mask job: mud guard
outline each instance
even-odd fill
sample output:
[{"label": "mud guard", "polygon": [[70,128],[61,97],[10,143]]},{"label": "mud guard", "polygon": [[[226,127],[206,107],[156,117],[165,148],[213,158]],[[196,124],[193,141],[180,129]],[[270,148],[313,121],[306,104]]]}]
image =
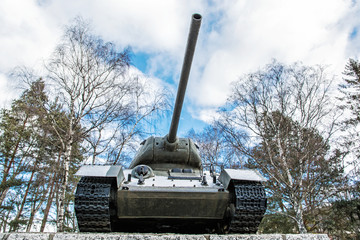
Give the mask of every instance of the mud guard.
[{"label": "mud guard", "polygon": [[116,178],[117,186],[118,188],[124,179],[124,175],[123,171],[122,166],[118,165],[84,165],[80,167],[80,169],[76,172],[75,176],[90,177],[101,177],[112,178]]},{"label": "mud guard", "polygon": [[226,190],[230,184],[231,180],[249,181],[258,182],[263,182],[267,181],[257,170],[249,169],[223,169],[219,177],[219,180],[223,185]]}]

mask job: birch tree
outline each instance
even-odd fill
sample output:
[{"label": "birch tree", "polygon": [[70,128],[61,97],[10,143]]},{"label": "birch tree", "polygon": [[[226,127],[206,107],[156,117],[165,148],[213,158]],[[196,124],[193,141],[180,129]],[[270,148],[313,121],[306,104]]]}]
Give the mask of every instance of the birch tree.
[{"label": "birch tree", "polygon": [[239,155],[233,148],[229,147],[229,144],[225,141],[223,133],[221,129],[215,124],[205,127],[201,132],[197,133],[193,128],[188,132],[187,137],[193,140],[199,148],[199,152],[204,166],[224,167],[231,168],[237,168],[243,165],[242,159],[238,159]]},{"label": "birch tree", "polygon": [[129,77],[132,86],[131,91],[128,92],[126,109],[122,107],[121,112],[114,112],[111,121],[107,124],[103,124],[93,129],[86,138],[86,140],[90,145],[88,152],[92,159],[91,163],[95,165],[97,156],[102,156],[102,160],[112,164],[127,164],[123,161],[129,153],[133,152],[133,148],[137,148],[139,137],[143,137],[146,132],[148,121],[155,117],[157,117],[165,110],[169,108],[166,95],[163,89],[156,86],[152,86],[146,78],[142,79],[135,74],[130,76]]},{"label": "birch tree", "polygon": [[329,180],[329,171],[325,174],[322,169],[327,163],[328,168],[323,168],[334,172],[338,178],[341,173],[340,156],[335,154],[337,158],[333,159],[328,145],[335,130],[337,115],[333,110],[331,99],[329,95],[332,79],[327,77],[324,70],[321,66],[310,67],[297,64],[287,66],[274,61],[262,70],[245,76],[234,83],[233,91],[228,100],[228,106],[222,110],[222,118],[219,123],[225,133],[226,140],[238,151],[246,156],[253,165],[260,169],[269,180],[269,185],[275,195],[279,196],[282,205],[292,210],[293,214],[288,214],[296,223],[299,233],[307,233],[304,214],[308,209],[305,201],[323,199],[324,194],[333,192],[336,188],[319,184]]},{"label": "birch tree", "polygon": [[123,76],[128,67],[129,61],[129,56],[127,50],[119,52],[113,43],[105,42],[100,38],[91,34],[88,24],[79,18],[74,21],[73,25],[67,27],[65,33],[61,42],[56,49],[46,66],[49,73],[49,78],[51,79],[68,118],[68,122],[67,126],[62,126],[57,123],[55,117],[52,122],[53,129],[57,132],[60,140],[63,153],[61,174],[62,178],[59,191],[57,217],[57,228],[59,232],[64,231],[65,200],[69,176],[69,169],[72,159],[74,145],[79,143],[84,139],[87,134],[100,125],[112,120],[114,113],[120,113],[122,108],[126,110],[123,99],[124,100],[131,89],[130,83]]},{"label": "birch tree", "polygon": [[[40,231],[44,231],[47,223],[56,222],[58,231],[73,231],[75,227],[74,215],[70,206],[72,201],[77,179],[73,175],[84,158],[91,156],[91,161],[95,164],[98,156],[114,164],[121,164],[123,160],[123,152],[129,148],[135,136],[140,136],[144,131],[142,123],[152,117],[152,114],[167,107],[166,98],[162,91],[155,88],[145,79],[129,74],[129,50],[119,51],[113,43],[106,42],[91,33],[86,22],[79,18],[74,20],[73,25],[67,26],[63,38],[45,65],[46,76],[35,85],[33,77],[26,68],[19,68],[19,72],[14,72],[14,76],[25,82],[29,86],[40,88],[32,96],[34,100],[44,97],[43,101],[27,102],[28,106],[19,100],[14,102],[12,111],[3,110],[1,114],[0,131],[0,159],[2,163],[0,167],[1,176],[0,181],[0,228],[13,231],[22,230],[30,231],[35,224],[34,220],[42,218]],[[50,98],[44,95],[45,82]],[[17,193],[8,191],[17,187]],[[54,222],[54,212],[57,218]]]}]

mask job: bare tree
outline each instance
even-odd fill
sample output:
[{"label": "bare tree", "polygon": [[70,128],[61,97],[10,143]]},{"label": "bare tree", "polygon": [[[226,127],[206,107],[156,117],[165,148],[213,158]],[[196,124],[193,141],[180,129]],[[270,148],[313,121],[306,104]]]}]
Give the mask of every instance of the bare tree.
[{"label": "bare tree", "polygon": [[89,153],[92,158],[92,163],[94,164],[98,155],[105,154],[102,158],[102,161],[106,160],[108,163],[119,164],[125,150],[129,153],[129,147],[136,137],[142,137],[146,132],[146,127],[144,127],[144,123],[148,123],[148,120],[159,115],[162,111],[168,108],[167,97],[162,88],[154,89],[149,83],[146,78],[141,79],[138,75],[130,76],[132,89],[128,94],[127,100],[128,102],[126,110],[120,108],[121,112],[114,112],[112,120],[93,129],[86,139],[90,146]]},{"label": "bare tree", "polygon": [[242,159],[238,159],[238,154],[233,148],[229,148],[229,146],[225,140],[221,128],[215,123],[204,128],[201,132],[197,133],[192,129],[188,132],[187,137],[191,138],[196,144],[199,148],[199,152],[204,166],[214,166],[223,167],[234,168],[242,166]]},{"label": "bare tree", "polygon": [[[245,76],[234,84],[233,92],[229,99],[227,108],[223,109],[220,123],[227,139],[237,150],[249,158],[269,179],[269,185],[273,185],[273,189],[279,193],[281,205],[292,208],[294,215],[289,215],[296,223],[300,233],[306,233],[307,229],[304,223],[304,211],[308,211],[306,203],[309,199],[314,200],[327,193],[319,181],[328,179],[328,173],[324,174],[319,167],[326,162],[331,166],[327,169],[341,172],[338,168],[337,162],[333,163],[329,155],[329,146],[330,140],[335,130],[335,124],[338,116],[333,111],[331,99],[329,95],[332,79],[327,78],[323,66],[308,67],[298,64],[287,66],[274,61],[262,70]],[[328,189],[330,194],[335,189]]]},{"label": "bare tree", "polygon": [[93,130],[105,123],[110,121],[123,110],[127,110],[126,101],[127,94],[131,91],[131,86],[128,80],[123,77],[127,69],[129,61],[128,51],[118,52],[113,44],[108,42],[104,42],[98,37],[91,34],[89,30],[89,25],[81,19],[77,18],[72,25],[67,27],[65,34],[61,42],[56,49],[46,67],[49,73],[49,77],[53,82],[55,90],[59,97],[68,118],[67,126],[63,126],[58,124],[55,117],[52,122],[53,129],[58,133],[63,151],[62,170],[62,179],[60,187],[60,192],[58,200],[58,220],[57,227],[60,232],[64,230],[65,197],[69,178],[69,166],[72,160],[73,148],[74,144],[78,144]]},{"label": "bare tree", "polygon": [[[34,73],[25,68],[18,68],[13,75],[29,87],[18,101],[14,101],[12,110],[3,110],[1,114],[0,135],[0,161],[4,164],[0,165],[0,227],[5,230],[17,231],[21,228],[30,232],[36,218],[42,217],[40,231],[44,231],[49,218],[53,218],[52,213],[56,213],[58,231],[71,230],[75,222],[70,203],[73,199],[76,179],[73,175],[83,158],[91,156],[93,164],[98,156],[114,164],[121,163],[124,154],[132,144],[134,138],[144,133],[143,123],[152,119],[153,114],[167,107],[165,95],[162,90],[151,85],[147,79],[129,75],[129,50],[118,51],[113,43],[106,42],[90,33],[89,25],[80,18],[74,20],[73,25],[67,27],[62,40],[44,67],[48,74],[43,79],[36,77]],[[16,196],[17,205],[10,203],[11,196]],[[50,96],[49,99],[44,91],[45,84]],[[56,205],[56,211],[51,209]],[[19,185],[26,186],[19,189]]]}]

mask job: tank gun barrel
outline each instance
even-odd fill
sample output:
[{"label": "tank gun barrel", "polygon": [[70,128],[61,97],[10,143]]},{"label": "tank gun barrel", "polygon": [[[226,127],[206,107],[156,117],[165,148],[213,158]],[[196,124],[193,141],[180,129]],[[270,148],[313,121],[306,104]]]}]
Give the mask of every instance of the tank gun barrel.
[{"label": "tank gun barrel", "polygon": [[183,103],[186,89],[190,71],[194,53],[198,35],[201,23],[202,16],[199,14],[193,14],[189,33],[188,38],[183,64],[178,88],[176,100],[175,104],[170,128],[167,140],[169,143],[173,143],[176,141],[177,131],[181,113]]}]

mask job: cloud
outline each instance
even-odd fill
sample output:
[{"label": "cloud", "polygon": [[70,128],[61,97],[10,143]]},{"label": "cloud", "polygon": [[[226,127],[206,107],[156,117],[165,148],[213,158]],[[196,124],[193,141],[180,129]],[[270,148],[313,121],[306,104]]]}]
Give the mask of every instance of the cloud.
[{"label": "cloud", "polygon": [[34,1],[2,0],[0,4],[0,22],[1,26],[0,33],[0,50],[1,54],[0,61],[0,71],[10,71],[14,66],[23,65],[34,65],[43,58],[48,56],[57,40],[61,29],[55,29],[52,23],[51,19],[47,19],[42,13],[42,9],[37,6]]},{"label": "cloud", "polygon": [[11,105],[11,101],[18,95],[18,92],[16,92],[16,89],[12,88],[15,86],[8,86],[10,85],[8,79],[5,74],[0,73],[0,108],[6,108],[10,106]]},{"label": "cloud", "polygon": [[86,1],[58,0],[2,0],[0,4],[0,22],[2,27],[0,31],[0,51],[2,55],[0,59],[0,73],[6,74],[16,66],[23,65],[30,67],[35,67],[41,64],[52,52],[60,38],[65,25],[70,24],[75,17],[81,16],[85,19],[89,19],[93,27],[93,32],[99,35],[107,41],[115,42],[120,50],[130,45],[135,53],[140,51],[148,53],[153,56],[149,61],[149,74],[157,74],[161,72],[160,76],[170,75],[175,69],[167,64],[171,62],[179,63],[173,59],[180,59],[186,42],[182,40],[186,35],[191,13],[196,11],[201,3],[188,0],[184,1],[157,0],[153,1],[134,0],[118,1],[114,0],[100,1],[92,0]]},{"label": "cloud", "polygon": [[203,14],[203,20],[188,87],[187,97],[191,106],[193,117],[206,120],[212,116],[212,109],[223,104],[230,91],[230,83],[244,74],[258,69],[268,63],[273,57],[284,63],[301,61],[307,64],[324,64],[331,65],[334,72],[340,76],[348,57],[359,58],[360,36],[359,3],[351,0],[296,0],[292,1],[280,0],[269,1],[265,0],[245,0],[241,1],[231,0],[218,1],[166,0],[106,0],[102,1],[92,0],[75,1],[69,0],[2,0],[0,4],[0,53],[0,72],[3,81],[8,71],[19,65],[26,65],[32,67],[38,64],[50,54],[61,36],[64,25],[69,24],[77,15],[91,20],[94,32],[106,40],[115,42],[120,49],[130,45],[135,53],[140,52],[148,55],[147,75],[168,80],[170,84],[178,81],[182,63],[191,14],[197,12]]},{"label": "cloud", "polygon": [[52,51],[61,33],[61,29],[54,27],[52,19],[47,19],[35,1],[17,0],[2,0],[0,3],[0,53],[0,80],[1,84],[0,89],[0,107],[9,107],[12,99],[18,97],[21,90],[16,88],[13,79],[9,78],[9,74],[18,66],[25,66],[37,68],[42,62]]},{"label": "cloud", "polygon": [[182,34],[187,32],[187,22],[190,18],[191,13],[197,9],[199,4],[191,0],[181,1],[155,0],[154,1],[134,0],[125,0],[121,1],[115,0],[100,1],[94,0],[81,1],[64,0],[60,1],[50,1],[42,7],[47,16],[58,19],[64,24],[73,18],[79,15],[92,21],[95,31],[107,40],[113,41],[117,43],[122,47],[130,45],[137,51],[152,52],[160,52],[173,53],[179,50],[180,42],[182,38]]},{"label": "cloud", "polygon": [[218,106],[224,103],[230,90],[230,83],[246,73],[256,70],[267,63],[274,57],[282,62],[289,63],[296,61],[301,61],[306,64],[329,64],[338,70],[344,67],[347,58],[346,51],[349,41],[349,34],[352,30],[352,21],[345,25],[344,20],[353,7],[350,1],[287,1],[283,0],[273,1],[261,1],[228,1],[221,9],[223,18],[219,20],[219,27],[207,35],[206,49],[200,49],[208,54],[201,53],[203,68],[199,83],[194,84],[192,95],[195,101],[201,106]]},{"label": "cloud", "polygon": [[218,111],[218,108],[208,108],[202,109],[199,111],[198,109],[194,109],[190,108],[189,111],[190,113],[196,117],[196,119],[200,120],[208,124],[211,124],[212,122],[220,117],[220,115]]}]

